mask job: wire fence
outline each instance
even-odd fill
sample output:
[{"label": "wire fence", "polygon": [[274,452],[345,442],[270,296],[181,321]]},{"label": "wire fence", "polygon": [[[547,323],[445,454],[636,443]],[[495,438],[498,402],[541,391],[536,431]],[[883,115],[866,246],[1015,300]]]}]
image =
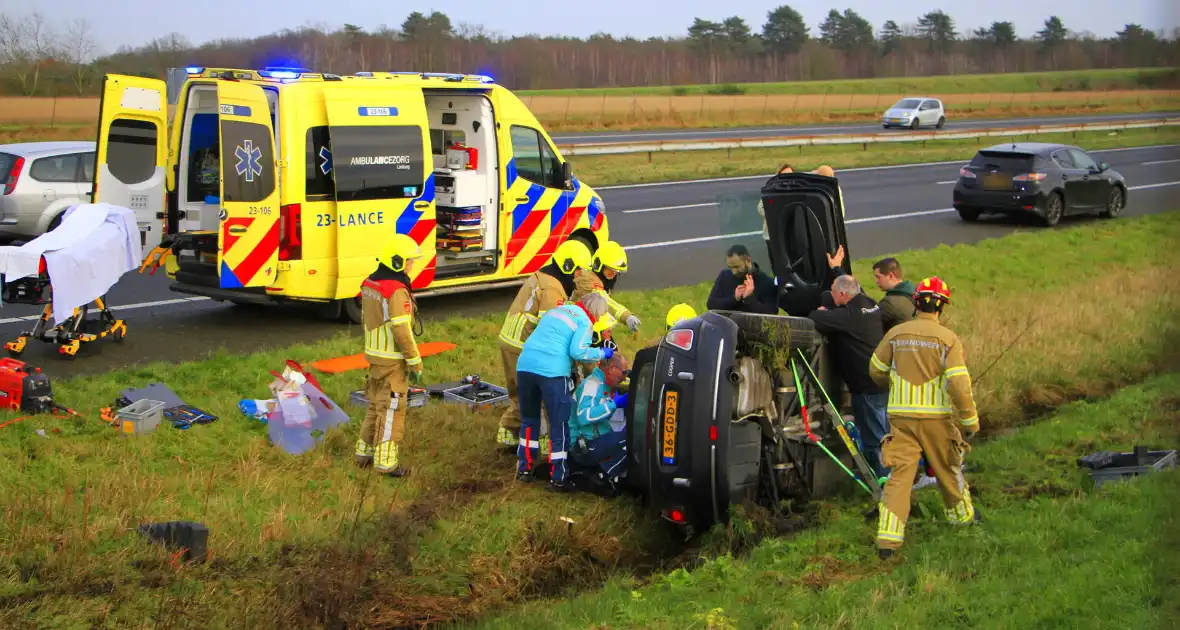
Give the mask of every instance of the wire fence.
[{"label": "wire fence", "polygon": [[[548,95],[520,97],[537,118],[552,130],[658,123],[667,126],[678,126],[800,122],[828,120],[838,121],[878,116],[895,103],[909,95],[894,93],[862,94],[663,95],[585,96]],[[1126,90],[1106,91],[991,93],[934,95],[943,101],[948,121],[958,117],[1033,113],[1148,111],[1180,106],[1180,90]],[[100,101],[96,98],[36,97],[0,97],[0,125],[73,126],[96,124]]]}]

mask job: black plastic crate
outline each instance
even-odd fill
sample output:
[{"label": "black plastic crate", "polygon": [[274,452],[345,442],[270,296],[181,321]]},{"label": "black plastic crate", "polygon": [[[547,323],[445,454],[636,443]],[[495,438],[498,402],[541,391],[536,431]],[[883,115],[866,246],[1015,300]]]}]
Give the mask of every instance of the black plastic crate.
[{"label": "black plastic crate", "polygon": [[1103,451],[1078,459],[1078,467],[1087,467],[1096,487],[1115,481],[1127,479],[1154,472],[1175,469],[1177,465],[1177,450],[1149,450],[1144,447],[1136,447],[1133,452],[1117,453]]}]

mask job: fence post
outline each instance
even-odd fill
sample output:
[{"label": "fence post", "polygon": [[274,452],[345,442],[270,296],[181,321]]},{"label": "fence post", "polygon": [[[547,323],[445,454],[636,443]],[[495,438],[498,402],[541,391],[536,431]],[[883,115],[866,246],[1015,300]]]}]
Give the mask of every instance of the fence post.
[{"label": "fence post", "polygon": [[57,97],[55,93],[52,99],[52,108],[50,125],[51,129],[55,127],[56,115]]}]

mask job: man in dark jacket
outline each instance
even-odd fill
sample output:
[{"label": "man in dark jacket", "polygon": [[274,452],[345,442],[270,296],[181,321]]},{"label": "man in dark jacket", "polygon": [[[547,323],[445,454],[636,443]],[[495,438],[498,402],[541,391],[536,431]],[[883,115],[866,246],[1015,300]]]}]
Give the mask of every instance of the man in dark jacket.
[{"label": "man in dark jacket", "polygon": [[885,294],[880,303],[884,316],[885,331],[898,324],[913,319],[915,315],[915,309],[912,297],[915,287],[912,281],[904,280],[902,267],[895,258],[889,257],[876,262],[873,266],[874,277],[876,284]]},{"label": "man in dark jacket", "polygon": [[727,269],[721,272],[717,278],[707,302],[707,308],[711,310],[725,310],[767,314],[778,314],[777,289],[772,278],[760,270],[757,264],[753,262],[747,248],[736,243],[727,250]]},{"label": "man in dark jacket", "polygon": [[831,293],[834,308],[821,307],[809,314],[819,332],[827,337],[833,345],[836,367],[851,392],[854,420],[862,437],[864,457],[880,479],[889,472],[881,465],[880,444],[889,430],[887,412],[889,392],[875,383],[869,375],[870,358],[885,334],[882,308],[862,291],[858,281],[851,275],[840,275],[833,283]]}]

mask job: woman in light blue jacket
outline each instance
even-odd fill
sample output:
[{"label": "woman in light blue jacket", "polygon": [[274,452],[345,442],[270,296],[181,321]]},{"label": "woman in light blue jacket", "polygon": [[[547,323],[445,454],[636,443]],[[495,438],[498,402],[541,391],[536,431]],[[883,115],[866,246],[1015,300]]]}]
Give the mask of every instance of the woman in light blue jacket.
[{"label": "woman in light blue jacket", "polygon": [[539,457],[540,419],[541,405],[544,404],[550,423],[550,461],[551,465],[549,489],[563,492],[571,489],[567,481],[568,418],[571,414],[573,385],[572,374],[575,361],[593,363],[612,357],[613,349],[591,347],[594,321],[609,311],[609,305],[604,296],[596,292],[587,295],[575,303],[567,303],[546,312],[525,342],[517,364],[517,382],[521,416],[521,430],[519,439],[517,480],[531,482],[534,468]]}]

